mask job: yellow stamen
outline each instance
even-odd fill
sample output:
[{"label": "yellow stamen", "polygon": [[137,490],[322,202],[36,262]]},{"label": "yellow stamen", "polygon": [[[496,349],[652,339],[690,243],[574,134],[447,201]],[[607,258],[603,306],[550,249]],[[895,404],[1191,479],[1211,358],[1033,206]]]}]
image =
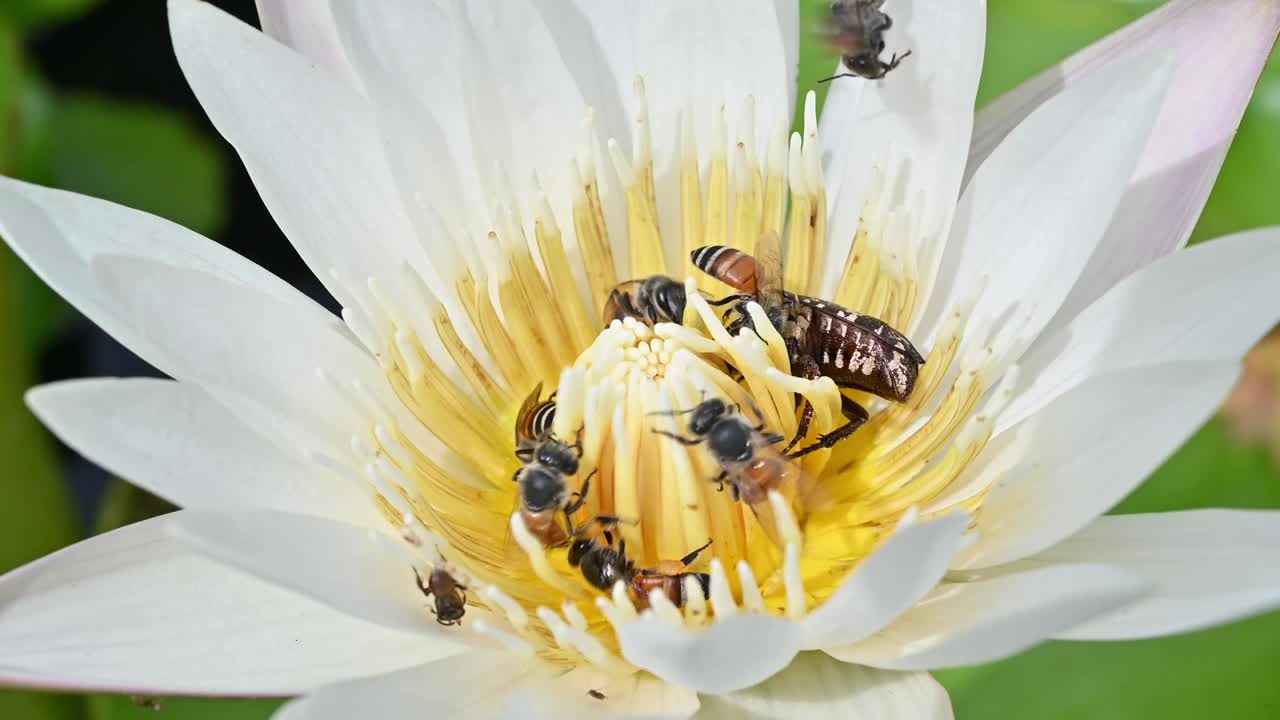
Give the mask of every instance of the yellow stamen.
[{"label": "yellow stamen", "polygon": [[[455,222],[448,233],[460,247],[442,262],[452,283],[438,298],[406,264],[407,301],[375,278],[353,286],[342,318],[384,367],[393,394],[414,420],[406,429],[367,388],[346,379],[323,376],[353,408],[375,419],[353,434],[349,456],[315,455],[317,462],[340,474],[354,471],[403,540],[433,564],[436,545],[473,588],[470,601],[487,612],[469,627],[516,653],[531,653],[567,668],[590,664],[609,674],[635,671],[619,657],[614,629],[646,613],[693,632],[736,613],[769,613],[798,620],[831,595],[857,566],[905,520],[958,508],[979,513],[986,488],[972,472],[1012,386],[1014,349],[1021,343],[1021,320],[974,324],[970,303],[946,311],[908,401],[892,403],[823,378],[796,378],[786,343],[759,303],[739,305],[752,324],[733,336],[709,300],[726,289],[689,266],[688,253],[707,243],[754,250],[786,234],[783,286],[793,293],[817,296],[827,252],[827,201],[813,94],[806,97],[803,132],[759,144],[752,97],[722,105],[706,148],[698,148],[691,109],[680,118],[679,189],[679,257],[668,257],[661,232],[650,118],[643,81],[637,79],[632,155],[611,140],[607,148],[626,207],[625,227],[608,227],[594,161],[600,145],[590,113],[572,171],[574,252],[535,179],[532,200],[499,190],[487,239],[478,251]],[[939,260],[934,215],[900,186],[911,177],[890,147],[868,194],[833,302],[879,318],[913,338],[929,293],[924,279]],[[514,441],[517,408],[540,381],[543,401],[555,391],[550,437],[580,454],[578,473],[561,478],[564,502],[583,502],[574,513],[551,513],[569,539],[544,548],[540,514],[523,511]],[[685,281],[686,323],[650,325],[629,317],[600,330],[605,299],[618,282],[664,273]],[[708,399],[722,402],[727,421],[745,423],[752,441],[747,462],[720,455],[693,421],[695,408]],[[604,593],[567,559],[573,541],[624,552],[632,571]],[[872,416],[851,438],[795,459],[778,454],[788,443],[805,450],[845,424],[842,400],[859,401]],[[739,108],[733,144],[727,143],[727,106]],[[806,436],[795,438],[804,406],[813,411]],[[676,561],[711,542],[686,568]],[[628,269],[618,278],[614,245]],[[536,252],[524,235],[532,227]]]}]

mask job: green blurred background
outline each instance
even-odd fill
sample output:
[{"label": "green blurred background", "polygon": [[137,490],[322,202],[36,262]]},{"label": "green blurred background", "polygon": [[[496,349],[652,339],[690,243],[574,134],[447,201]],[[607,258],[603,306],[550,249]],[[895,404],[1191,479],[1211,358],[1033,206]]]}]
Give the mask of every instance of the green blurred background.
[{"label": "green blurred background", "polygon": [[[162,0],[0,0],[0,173],[99,196],[162,215],[219,240],[318,297],[316,284],[276,229],[228,147],[215,135],[184,84],[169,46]],[[941,673],[961,720],[1004,718],[1280,718],[1280,612],[1215,630],[1153,641],[1103,644],[1050,643],[1001,663]],[[23,407],[21,392],[35,382],[91,375],[134,375],[154,373],[55,297],[0,245],[0,429],[0,573],[77,540],[169,509],[164,503],[103,474],[52,441]],[[1150,0],[990,0],[989,39],[979,103],[987,102],[1020,81],[1161,4]],[[1223,419],[1214,419],[1114,512],[1147,512],[1203,507],[1280,508],[1280,477],[1271,448],[1236,440]],[[1272,59],[1195,234],[1197,240],[1280,221],[1280,68]],[[154,716],[150,698],[88,697],[0,691],[0,718],[43,720],[119,720]],[[173,720],[267,718],[276,702],[160,699],[161,716]],[[827,74],[834,58],[806,37],[801,69],[802,85]],[[804,29],[814,27],[827,6],[822,0],[804,0]],[[213,0],[217,4],[253,22],[252,0]]]}]

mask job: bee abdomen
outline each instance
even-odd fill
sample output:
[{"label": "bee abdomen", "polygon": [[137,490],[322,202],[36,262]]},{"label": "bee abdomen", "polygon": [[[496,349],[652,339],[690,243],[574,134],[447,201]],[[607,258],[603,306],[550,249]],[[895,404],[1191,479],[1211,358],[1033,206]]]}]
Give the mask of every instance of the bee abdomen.
[{"label": "bee abdomen", "polygon": [[756,261],[752,256],[734,248],[718,245],[711,245],[698,248],[691,253],[691,260],[696,267],[706,274],[742,292],[754,294],[757,290]]}]

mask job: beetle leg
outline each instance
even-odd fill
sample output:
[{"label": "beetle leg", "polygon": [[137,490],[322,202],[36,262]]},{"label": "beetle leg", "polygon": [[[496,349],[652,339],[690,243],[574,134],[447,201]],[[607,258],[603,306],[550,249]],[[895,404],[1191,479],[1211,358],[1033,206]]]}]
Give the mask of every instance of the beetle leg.
[{"label": "beetle leg", "polygon": [[[780,451],[786,456],[796,444],[807,435],[812,423],[815,411],[813,406],[806,397],[804,401],[804,408],[795,434],[787,445]],[[820,370],[816,361],[806,354],[800,354],[796,360],[796,370],[798,370],[798,376],[808,380],[812,380],[820,376]]]},{"label": "beetle leg", "polygon": [[802,449],[787,455],[787,459],[794,459],[820,449],[830,448],[840,441],[848,437],[868,420],[868,412],[854,401],[846,397],[842,397],[842,412],[847,420],[846,424],[837,428],[830,433],[820,436],[816,442]]}]

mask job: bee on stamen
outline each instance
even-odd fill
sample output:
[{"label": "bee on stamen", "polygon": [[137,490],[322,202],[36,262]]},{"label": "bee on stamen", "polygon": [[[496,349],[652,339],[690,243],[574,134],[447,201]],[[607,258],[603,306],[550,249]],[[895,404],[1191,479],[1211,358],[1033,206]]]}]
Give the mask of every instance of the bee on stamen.
[{"label": "bee on stamen", "polygon": [[[516,457],[524,463],[512,476],[518,487],[518,500],[522,519],[529,531],[547,548],[566,544],[574,533],[571,517],[584,503],[589,488],[590,476],[584,480],[579,492],[570,492],[566,477],[578,474],[582,449],[580,439],[571,446],[555,438],[551,432],[555,409],[554,399],[540,401],[540,383],[523,403],[516,420]],[[563,527],[557,520],[560,514],[565,518]]]},{"label": "bee on stamen", "polygon": [[620,283],[611,290],[605,306],[603,319],[606,327],[616,320],[632,317],[639,321],[652,325],[662,322],[681,324],[687,301],[684,285],[670,277],[659,275]]},{"label": "bee on stamen", "polygon": [[657,590],[677,608],[683,608],[688,600],[685,593],[684,578],[692,576],[701,587],[705,597],[709,592],[710,577],[707,573],[685,572],[711,544],[711,540],[677,560],[662,561],[651,567],[639,568],[626,556],[626,540],[618,535],[616,544],[613,530],[620,521],[616,516],[598,516],[580,531],[569,551],[568,560],[571,566],[578,567],[589,584],[602,591],[610,591],[617,582],[624,583],[633,602],[641,609],[648,607],[650,592]]},{"label": "bee on stamen", "polygon": [[[759,334],[747,309],[748,302],[758,302],[784,342],[794,374],[807,379],[828,376],[838,387],[865,391],[899,403],[909,398],[925,359],[904,335],[879,319],[852,311],[827,301],[782,290],[780,252],[777,234],[769,231],[761,236],[755,256],[724,246],[704,246],[691,253],[692,263],[701,271],[741,292],[712,302],[716,305],[730,305],[725,329],[734,334],[745,328]],[[847,422],[806,447],[792,453],[792,448],[808,433],[815,410],[806,398],[797,433],[781,451],[791,459],[828,447],[852,435],[868,418],[867,411],[854,401],[842,395],[842,412]]]},{"label": "bee on stamen", "polygon": [[904,59],[911,55],[910,49],[901,55],[894,53],[887,63],[879,57],[885,48],[884,33],[892,27],[892,19],[880,9],[886,0],[841,0],[832,4],[831,13],[827,20],[826,36],[829,44],[840,52],[843,64],[849,71],[818,81],[822,83],[845,77],[858,77],[868,79],[880,79],[899,66]]}]

